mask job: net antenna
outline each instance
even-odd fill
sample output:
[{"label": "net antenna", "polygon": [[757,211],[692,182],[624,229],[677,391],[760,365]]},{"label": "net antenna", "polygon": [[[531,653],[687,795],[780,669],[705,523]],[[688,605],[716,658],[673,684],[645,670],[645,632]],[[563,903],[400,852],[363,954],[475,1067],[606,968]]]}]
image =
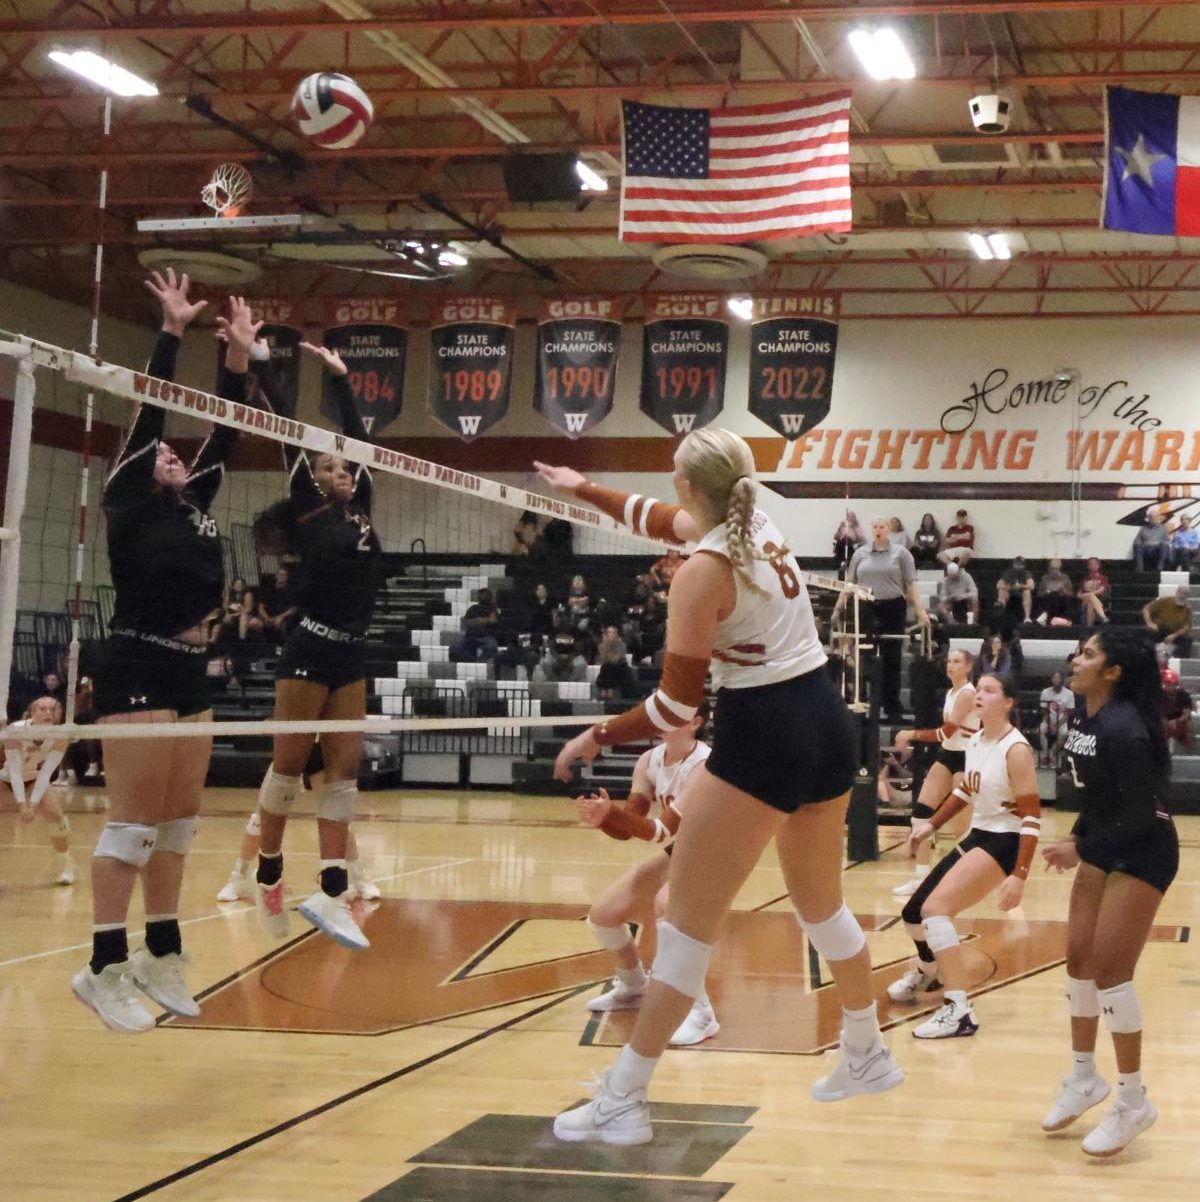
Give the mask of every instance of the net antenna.
[{"label": "net antenna", "polygon": [[216,167],[210,180],[201,190],[201,199],[218,217],[233,218],[238,217],[253,193],[253,180],[249,171],[239,163],[222,163]]}]

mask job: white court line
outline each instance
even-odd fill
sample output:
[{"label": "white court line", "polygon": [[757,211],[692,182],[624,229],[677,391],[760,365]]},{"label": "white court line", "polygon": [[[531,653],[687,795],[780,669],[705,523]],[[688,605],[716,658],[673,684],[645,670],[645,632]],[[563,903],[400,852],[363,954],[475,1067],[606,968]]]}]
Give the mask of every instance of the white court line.
[{"label": "white court line", "polygon": [[[0,961],[0,969],[69,952],[90,949],[92,945],[90,941],[82,944],[73,945]],[[471,862],[475,857],[468,857],[373,879],[377,882],[393,880],[438,870],[444,868],[452,868]],[[183,927],[222,918],[226,918],[254,911],[254,906],[241,906],[181,921],[178,926]],[[302,900],[306,895],[294,895],[286,900],[295,903]]]}]

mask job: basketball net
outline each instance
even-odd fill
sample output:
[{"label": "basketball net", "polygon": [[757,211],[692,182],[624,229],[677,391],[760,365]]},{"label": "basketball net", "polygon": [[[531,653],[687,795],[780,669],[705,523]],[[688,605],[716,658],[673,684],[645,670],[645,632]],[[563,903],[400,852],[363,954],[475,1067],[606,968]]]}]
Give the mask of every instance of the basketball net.
[{"label": "basketball net", "polygon": [[223,163],[216,167],[210,180],[201,190],[201,199],[219,218],[234,218],[240,215],[253,190],[253,180],[247,169],[238,163]]}]

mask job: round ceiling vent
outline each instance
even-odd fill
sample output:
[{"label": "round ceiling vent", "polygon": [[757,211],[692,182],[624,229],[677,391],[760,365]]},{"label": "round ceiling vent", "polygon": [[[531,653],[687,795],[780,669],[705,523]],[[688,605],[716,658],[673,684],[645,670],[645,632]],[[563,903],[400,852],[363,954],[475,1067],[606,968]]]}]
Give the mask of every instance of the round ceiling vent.
[{"label": "round ceiling vent", "polygon": [[757,275],[769,262],[763,252],[744,246],[716,244],[712,245],[680,245],[661,248],[653,254],[652,260],[656,267],[671,274],[691,279],[710,282],[744,279]]},{"label": "round ceiling vent", "polygon": [[186,272],[193,282],[205,284],[245,284],[257,280],[262,272],[257,263],[227,253],[202,250],[155,247],[139,251],[137,258],[142,267],[159,271],[169,267],[179,273]]}]

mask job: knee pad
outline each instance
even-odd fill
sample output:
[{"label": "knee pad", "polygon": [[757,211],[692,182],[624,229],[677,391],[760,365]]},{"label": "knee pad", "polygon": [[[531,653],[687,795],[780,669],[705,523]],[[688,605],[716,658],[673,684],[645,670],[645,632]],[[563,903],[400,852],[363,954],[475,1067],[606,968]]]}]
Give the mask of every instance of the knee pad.
[{"label": "knee pad", "polygon": [[694,999],[703,991],[713,946],[689,937],[665,919],[658,923],[658,946],[651,972],[652,977],[676,990],[690,999]]},{"label": "knee pad", "polygon": [[930,819],[935,812],[934,808],[924,804],[919,801],[914,801],[912,808],[912,821]]},{"label": "knee pad", "polygon": [[798,915],[798,920],[812,947],[829,963],[850,959],[866,946],[865,936],[858,921],[844,903],[831,917],[819,923],[808,923]]},{"label": "knee pad", "polygon": [[245,830],[246,834],[256,838],[261,838],[261,820],[259,811],[257,809],[249,816]]},{"label": "knee pad", "polygon": [[613,952],[621,951],[632,942],[632,936],[628,927],[625,923],[615,927],[602,926],[595,923],[589,917],[586,921],[590,932],[600,946],[606,950]]},{"label": "knee pad", "polygon": [[322,788],[317,806],[317,817],[326,820],[345,824],[349,824],[353,819],[358,794],[357,781],[343,780],[326,783]]},{"label": "knee pad", "polygon": [[261,809],[276,815],[286,817],[290,812],[301,783],[299,776],[285,776],[278,773],[272,768],[264,779],[260,792],[259,805]]},{"label": "knee pad", "polygon": [[1098,991],[1094,980],[1080,980],[1067,975],[1066,994],[1070,1017],[1093,1018],[1100,1016],[1100,1004]]},{"label": "knee pad", "polygon": [[158,829],[154,826],[129,823],[108,822],[103,828],[93,854],[94,858],[112,858],[137,868],[143,868],[149,860],[157,839]]},{"label": "knee pad", "polygon": [[943,915],[934,915],[924,919],[925,939],[932,952],[936,953],[959,945],[960,940],[952,919]]},{"label": "knee pad", "polygon": [[186,855],[198,831],[198,818],[194,815],[157,824],[157,838],[153,849],[158,852],[169,852],[181,855]]},{"label": "knee pad", "polygon": [[1139,1032],[1142,1028],[1142,1015],[1136,991],[1131,980],[1116,986],[1098,991],[1098,998],[1100,1003],[1102,1016],[1110,1032],[1114,1034],[1123,1034]]}]

